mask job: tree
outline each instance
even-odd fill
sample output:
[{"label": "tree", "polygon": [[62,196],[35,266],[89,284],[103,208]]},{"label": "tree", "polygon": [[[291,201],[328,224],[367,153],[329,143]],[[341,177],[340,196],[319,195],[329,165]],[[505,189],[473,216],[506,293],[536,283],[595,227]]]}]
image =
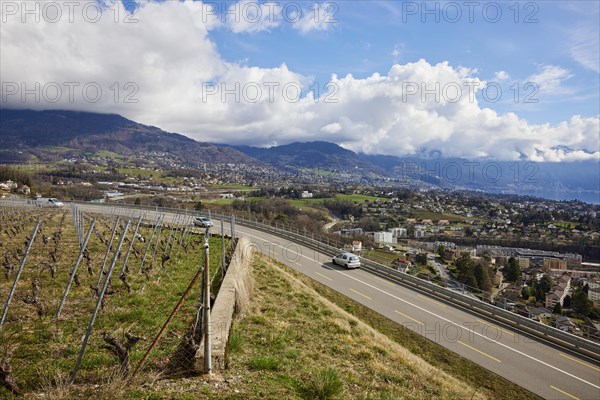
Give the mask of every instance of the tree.
[{"label": "tree", "polygon": [[592,308],[592,302],[588,298],[586,294],[581,290],[576,290],[573,294],[571,300],[572,307],[575,312],[584,316],[587,316],[590,312]]},{"label": "tree", "polygon": [[441,245],[440,245],[437,250],[437,252],[439,256],[442,260],[444,259],[445,249],[446,251],[445,246]]},{"label": "tree", "polygon": [[589,284],[587,283],[582,287],[582,291],[587,295],[588,295],[589,289]]},{"label": "tree", "polygon": [[473,262],[469,253],[464,253],[455,263],[456,267],[459,272],[459,274],[464,275],[467,271],[471,270],[473,266]]},{"label": "tree", "polygon": [[201,202],[203,201],[200,201],[196,202],[194,206],[194,210],[198,211],[202,211],[204,207],[203,203]]},{"label": "tree", "polygon": [[543,289],[538,287],[536,290],[535,295],[537,301],[544,301],[545,297],[545,293],[544,293]]},{"label": "tree", "polygon": [[553,309],[553,314],[562,314],[562,307],[560,303],[561,302],[557,302]]},{"label": "tree", "polygon": [[542,289],[543,293],[547,293],[551,290],[553,283],[552,277],[551,276],[546,274],[540,280],[538,284],[538,287]]},{"label": "tree", "polygon": [[510,257],[508,261],[508,263],[505,267],[505,277],[507,281],[512,282],[519,282],[521,278],[521,273],[520,268],[518,264],[518,262],[514,257]]},{"label": "tree", "polygon": [[523,287],[521,293],[521,295],[524,300],[528,300],[530,296],[530,291],[528,287]]},{"label": "tree", "polygon": [[420,253],[416,255],[416,261],[418,264],[425,265],[427,264],[427,254],[425,253]]},{"label": "tree", "polygon": [[492,281],[489,273],[490,269],[478,263],[475,266],[473,270],[473,274],[477,282],[479,288],[484,291],[489,291],[492,286]]},{"label": "tree", "polygon": [[570,295],[566,295],[563,301],[563,307],[568,308],[572,307],[571,306],[571,297]]}]

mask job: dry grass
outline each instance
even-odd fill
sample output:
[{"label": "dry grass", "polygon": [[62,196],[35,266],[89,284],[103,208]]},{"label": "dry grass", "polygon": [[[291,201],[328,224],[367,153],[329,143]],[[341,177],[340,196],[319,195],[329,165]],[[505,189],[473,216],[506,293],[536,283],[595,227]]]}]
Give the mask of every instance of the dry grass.
[{"label": "dry grass", "polygon": [[486,398],[463,382],[426,363],[397,344],[322,297],[312,289],[291,275],[276,263],[258,255],[254,264],[255,290],[251,308],[246,317],[235,325],[236,342],[242,341],[243,345],[230,355],[229,369],[224,376],[243,376],[247,384],[238,386],[238,394],[230,386],[222,398],[267,399],[294,398],[306,398],[307,393],[327,393],[327,376],[337,375],[341,381],[341,392],[332,398],[349,399],[380,399],[393,398],[430,399],[434,398],[443,399]]}]

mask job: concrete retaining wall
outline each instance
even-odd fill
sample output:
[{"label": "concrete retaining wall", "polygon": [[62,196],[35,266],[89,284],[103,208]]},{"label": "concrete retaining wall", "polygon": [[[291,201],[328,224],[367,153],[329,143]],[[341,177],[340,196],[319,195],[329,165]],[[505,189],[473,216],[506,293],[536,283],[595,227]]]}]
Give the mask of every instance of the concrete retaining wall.
[{"label": "concrete retaining wall", "polygon": [[[247,238],[243,237],[239,239],[226,273],[211,311],[211,332],[212,368],[214,372],[224,370],[226,361],[226,348],[233,319],[235,315],[243,314],[249,305],[252,286],[250,271],[252,256],[252,248]],[[204,373],[204,344],[202,343],[196,352],[194,366],[196,372]]]}]

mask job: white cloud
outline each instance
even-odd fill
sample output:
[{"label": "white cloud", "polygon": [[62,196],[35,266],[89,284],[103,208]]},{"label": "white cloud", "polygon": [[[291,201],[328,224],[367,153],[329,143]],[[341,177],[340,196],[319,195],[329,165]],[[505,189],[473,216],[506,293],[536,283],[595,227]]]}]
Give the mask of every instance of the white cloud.
[{"label": "white cloud", "polygon": [[320,131],[325,133],[334,134],[340,132],[342,129],[342,127],[340,123],[335,122],[335,123],[328,124],[324,126],[320,129]]},{"label": "white cloud", "polygon": [[[66,18],[55,23],[20,23],[20,15],[0,24],[2,40],[2,106],[41,109],[73,109],[97,112],[115,112],[142,123],[156,125],[168,131],[179,132],[199,140],[235,144],[266,145],[296,141],[325,140],[344,144],[355,151],[401,155],[439,151],[445,156],[490,157],[498,159],[561,160],[600,158],[600,125],[598,116],[585,118],[578,116],[556,125],[534,125],[512,113],[501,115],[470,98],[469,85],[479,91],[484,85],[473,69],[452,66],[445,62],[433,65],[424,60],[394,66],[385,74],[374,73],[364,78],[331,76],[328,92],[315,99],[311,93],[300,98],[299,91],[308,89],[313,82],[282,64],[272,68],[245,66],[224,61],[210,38],[209,29],[216,23],[202,20],[207,17],[201,3],[168,1],[160,3],[142,3],[136,15],[137,23],[116,23],[111,16],[92,24],[80,18],[72,23]],[[23,83],[32,89],[37,81],[42,88],[55,83],[62,87],[69,82],[79,83],[72,102],[66,92],[61,99],[53,103],[48,101],[48,93],[42,93],[40,101],[29,95],[22,102],[20,94],[10,95],[5,83]],[[545,65],[535,77],[551,88],[557,88],[571,74],[561,67]],[[93,103],[82,98],[81,87],[87,83],[96,83],[104,90],[98,102]],[[124,86],[128,82],[134,82],[139,89],[135,94]],[[125,95],[131,95],[136,102],[125,102]],[[462,90],[458,97],[454,91],[457,87]]]},{"label": "white cloud", "polygon": [[254,0],[243,0],[232,4],[222,18],[226,21],[227,25],[233,32],[238,33],[246,32],[251,33],[263,31],[269,31],[279,26],[282,18],[282,8],[279,2],[266,2],[261,4]]},{"label": "white cloud", "polygon": [[287,18],[292,24],[293,28],[304,34],[314,31],[326,31],[333,28],[339,21],[336,16],[339,6],[334,2],[315,3],[307,10],[303,10],[298,6],[298,12],[291,12]]},{"label": "white cloud", "polygon": [[585,67],[600,74],[600,40],[598,36],[598,27],[597,23],[598,19],[598,13],[596,13],[596,25],[589,27],[580,27],[571,32],[571,41],[570,54],[576,61]]},{"label": "white cloud", "polygon": [[527,78],[527,82],[534,83],[539,89],[540,93],[547,94],[560,94],[565,93],[566,89],[560,84],[574,76],[570,72],[570,71],[559,66],[549,65],[542,65],[537,73],[533,74]]},{"label": "white cloud", "polygon": [[495,73],[495,79],[498,81],[502,81],[509,80],[510,78],[509,74],[505,71],[503,70]]}]

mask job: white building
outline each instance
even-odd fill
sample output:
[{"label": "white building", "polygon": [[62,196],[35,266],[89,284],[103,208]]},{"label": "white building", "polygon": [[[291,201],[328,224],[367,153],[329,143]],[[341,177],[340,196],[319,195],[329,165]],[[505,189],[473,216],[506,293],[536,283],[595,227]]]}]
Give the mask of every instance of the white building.
[{"label": "white building", "polygon": [[403,238],[407,237],[407,229],[398,227],[399,228],[394,228],[390,229],[390,232],[392,232],[393,237],[398,238]]},{"label": "white building", "polygon": [[303,191],[301,194],[301,198],[311,198],[313,197],[313,193],[308,191]]},{"label": "white building", "polygon": [[425,231],[421,229],[415,229],[414,233],[414,237],[417,238],[423,238],[425,235]]},{"label": "white building", "polygon": [[396,239],[393,236],[392,232],[375,232],[374,235],[374,242],[377,243],[396,243]]}]

